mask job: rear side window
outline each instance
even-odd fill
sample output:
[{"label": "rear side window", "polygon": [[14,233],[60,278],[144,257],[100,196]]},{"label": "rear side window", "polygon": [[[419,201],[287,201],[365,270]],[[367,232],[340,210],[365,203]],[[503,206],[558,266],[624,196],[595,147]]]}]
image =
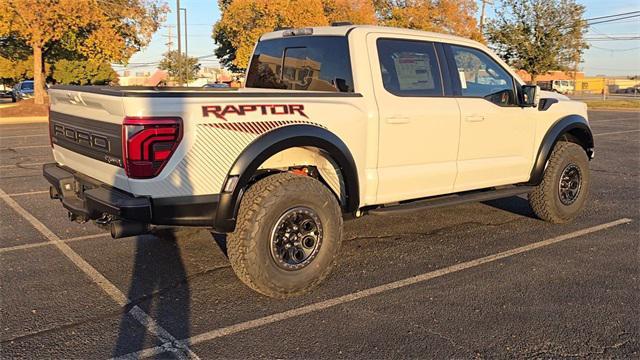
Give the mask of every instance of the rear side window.
[{"label": "rear side window", "polygon": [[246,87],[253,88],[264,88],[298,90],[317,91],[352,92],[354,91],[347,37],[342,36],[296,36],[262,41],[258,43],[251,61],[247,75]]},{"label": "rear side window", "polygon": [[433,43],[428,42],[392,39],[378,39],[377,47],[384,88],[392,94],[400,96],[443,96],[442,81],[438,61]]}]

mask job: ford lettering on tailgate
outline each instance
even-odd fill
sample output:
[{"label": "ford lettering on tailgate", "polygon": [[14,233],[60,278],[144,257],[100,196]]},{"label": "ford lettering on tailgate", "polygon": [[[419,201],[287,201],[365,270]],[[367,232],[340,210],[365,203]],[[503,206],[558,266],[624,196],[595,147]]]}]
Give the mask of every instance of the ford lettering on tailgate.
[{"label": "ford lettering on tailgate", "polygon": [[72,151],[116,166],[123,167],[121,140],[121,125],[102,122],[94,120],[78,117],[56,112],[51,112],[50,117],[51,137],[52,143]]}]

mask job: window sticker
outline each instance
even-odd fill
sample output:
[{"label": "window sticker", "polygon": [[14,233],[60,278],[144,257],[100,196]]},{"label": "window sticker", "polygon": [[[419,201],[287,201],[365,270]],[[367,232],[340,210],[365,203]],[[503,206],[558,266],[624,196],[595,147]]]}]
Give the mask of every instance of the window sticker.
[{"label": "window sticker", "polygon": [[412,53],[401,53],[394,57],[394,64],[396,71],[400,90],[415,90],[434,89],[435,85],[431,72],[430,60],[426,54]]},{"label": "window sticker", "polygon": [[466,89],[467,88],[466,77],[464,69],[458,69],[459,76],[462,89]]}]

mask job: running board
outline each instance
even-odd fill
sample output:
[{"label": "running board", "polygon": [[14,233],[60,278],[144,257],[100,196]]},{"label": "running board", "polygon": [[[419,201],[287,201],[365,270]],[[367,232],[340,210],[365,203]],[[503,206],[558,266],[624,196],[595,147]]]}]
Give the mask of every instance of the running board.
[{"label": "running board", "polygon": [[480,202],[519,195],[531,192],[535,188],[532,186],[515,186],[506,188],[470,191],[457,194],[439,196],[387,206],[369,210],[367,214],[376,215],[394,215],[412,212],[425,209],[446,206],[456,205],[469,202]]}]

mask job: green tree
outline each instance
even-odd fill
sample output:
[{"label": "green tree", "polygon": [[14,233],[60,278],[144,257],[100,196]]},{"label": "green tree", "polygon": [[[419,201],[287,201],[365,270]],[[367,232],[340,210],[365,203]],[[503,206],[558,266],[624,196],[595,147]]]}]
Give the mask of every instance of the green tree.
[{"label": "green tree", "polygon": [[181,79],[194,79],[200,69],[200,65],[197,58],[193,57],[187,57],[175,50],[165,53],[163,59],[160,61],[159,68],[168,72],[170,76],[182,82]]},{"label": "green tree", "polygon": [[[33,68],[34,63],[32,57],[28,57],[24,59],[11,59],[0,55],[0,84],[11,86],[25,79],[32,79],[34,75]],[[44,75],[48,78],[51,73],[51,68],[50,64],[45,64],[44,69]]]},{"label": "green tree", "polygon": [[503,0],[502,6],[498,8],[495,19],[488,22],[486,30],[486,35],[492,48],[508,63],[513,67],[527,71],[532,76],[532,83],[536,82],[537,77],[551,70],[565,70],[581,61],[583,53],[589,47],[583,37],[587,30],[587,26],[583,18],[585,7],[574,0]]},{"label": "green tree", "polygon": [[130,56],[148,43],[167,10],[166,6],[158,0],[0,0],[0,38],[13,37],[22,41],[31,48],[33,58],[35,99],[36,104],[44,103],[44,65],[47,52],[60,54],[65,52],[77,54],[85,59],[100,61],[126,62]]},{"label": "green tree", "polygon": [[104,85],[115,81],[119,78],[108,62],[101,62],[81,60],[69,60],[63,59],[56,62],[53,69],[52,76],[57,83],[79,85]]}]

